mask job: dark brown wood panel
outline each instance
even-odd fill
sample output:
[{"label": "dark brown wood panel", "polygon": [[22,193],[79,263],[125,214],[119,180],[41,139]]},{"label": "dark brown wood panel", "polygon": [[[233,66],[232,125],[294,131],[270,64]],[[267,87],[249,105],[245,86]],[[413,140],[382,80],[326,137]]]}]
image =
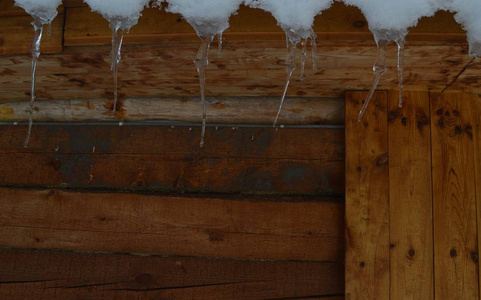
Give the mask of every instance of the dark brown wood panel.
[{"label": "dark brown wood panel", "polygon": [[8,186],[17,185],[91,187],[113,187],[151,189],[206,190],[221,192],[255,192],[336,195],[342,195],[344,191],[344,129],[265,129],[225,127],[208,129],[204,148],[199,146],[201,128],[157,126],[34,126],[29,148],[22,148],[27,128],[18,126],[0,127],[0,164],[4,166],[0,176],[0,184]]},{"label": "dark brown wood panel", "polygon": [[184,299],[188,298],[203,299],[298,299],[306,298],[340,299],[343,292],[343,263],[254,261],[175,257],[145,257],[109,254],[84,254],[76,253],[2,249],[0,253],[0,298],[5,299],[129,299]]},{"label": "dark brown wood panel", "polygon": [[2,188],[0,194],[0,246],[11,247],[73,250],[78,251],[103,251],[171,255],[319,261],[344,261],[344,243],[344,204],[324,201],[323,198],[291,199],[284,197],[233,197],[218,197],[206,195],[190,196],[151,196],[128,193],[85,193],[56,190],[27,190]]}]

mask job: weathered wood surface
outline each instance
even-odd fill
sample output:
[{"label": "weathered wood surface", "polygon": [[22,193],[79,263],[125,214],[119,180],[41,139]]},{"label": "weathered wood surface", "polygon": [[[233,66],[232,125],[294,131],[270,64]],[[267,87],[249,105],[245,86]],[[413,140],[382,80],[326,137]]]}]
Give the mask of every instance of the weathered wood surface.
[{"label": "weathered wood surface", "polygon": [[336,202],[327,202],[322,198],[301,199],[285,197],[281,198],[223,197],[206,195],[192,196],[151,196],[134,194],[73,192],[58,190],[26,190],[1,188],[0,193],[0,246],[7,247],[55,249],[82,251],[104,251],[169,255],[319,261],[343,261],[344,239],[342,234],[344,229],[343,220],[344,205]]},{"label": "weathered wood surface", "polygon": [[478,238],[476,212],[476,185],[473,131],[476,125],[476,109],[473,105],[473,97],[461,94],[439,94],[433,93],[431,97],[432,157],[433,183],[434,238],[435,295],[437,299],[479,299],[478,280],[479,273],[478,266]]},{"label": "weathered wood surface", "polygon": [[[475,148],[475,161],[476,197],[477,219],[478,245],[478,259],[479,261],[479,252],[481,248],[481,97],[477,96],[479,97],[475,97],[471,100],[475,109],[475,114],[476,116],[473,135]],[[479,268],[479,262],[478,261],[479,281],[479,285],[481,288],[481,268]]]},{"label": "weathered wood surface", "polygon": [[404,92],[404,104],[402,108],[398,108],[399,93],[390,91],[389,96],[388,130],[389,156],[389,206],[390,216],[389,220],[390,228],[390,299],[433,299],[434,295],[433,276],[433,227],[432,204],[431,175],[431,130],[429,92],[418,93]]},{"label": "weathered wood surface", "polygon": [[108,254],[82,254],[76,253],[2,249],[0,253],[0,298],[5,299],[152,299],[284,299],[320,298],[333,300],[340,300],[343,293],[343,264],[319,262],[285,262],[226,260],[199,258],[173,257],[144,257]]},{"label": "weathered wood surface", "polygon": [[242,128],[230,127],[208,128],[204,148],[199,148],[200,128],[157,126],[34,126],[28,149],[22,147],[26,132],[26,126],[1,126],[0,131],[0,163],[3,167],[0,176],[0,184],[4,186],[22,186],[29,185],[40,186],[99,187],[137,189],[209,190],[218,192],[283,193],[326,195],[342,195],[344,191],[344,129],[304,129]]},{"label": "weathered wood surface", "polygon": [[[200,42],[191,27],[177,15],[160,12],[156,9],[148,9],[127,38],[120,69],[120,98],[145,97],[197,96],[199,92],[197,72],[192,62]],[[224,58],[211,57],[211,63],[207,71],[207,96],[277,96],[281,94],[285,79],[284,59],[286,54],[284,36],[273,18],[263,11],[243,7],[238,15],[232,17],[230,29],[225,32]],[[110,33],[106,21],[99,15],[76,2],[67,6],[63,38],[66,49],[60,53],[42,55],[39,63],[37,93],[37,100],[90,99],[113,99],[112,75],[109,68]],[[343,97],[346,89],[365,89],[370,87],[372,65],[375,59],[375,45],[364,18],[358,9],[337,4],[317,18],[315,28],[319,36],[318,71],[312,71],[308,66],[305,81],[293,80],[287,95],[301,97]],[[423,19],[418,27],[411,30],[406,51],[405,68],[405,89],[418,90],[443,90],[447,85],[463,87],[465,91],[480,92],[481,88],[473,76],[458,76],[463,67],[470,62],[464,32],[455,22],[451,14],[440,12],[435,17]],[[0,60],[0,90],[9,92],[0,94],[0,102],[29,100],[30,58],[28,54],[21,55],[16,45],[4,44],[5,49],[12,47],[14,55],[2,56]],[[388,50],[388,62],[389,70],[382,79],[380,88],[396,88],[398,83],[397,74],[394,70],[396,63],[396,50],[394,46]],[[12,22],[14,17],[5,16],[0,18]]]},{"label": "weathered wood surface", "polygon": [[387,125],[387,92],[377,92],[361,123],[357,122],[358,111],[368,93],[362,92],[348,92],[346,96],[346,243],[346,299],[390,299],[389,244],[389,179]]},{"label": "weathered wood surface", "polygon": [[[199,98],[181,97],[173,98],[155,98],[127,99],[116,104],[118,108],[115,114],[111,112],[114,101],[103,100],[37,101],[35,105],[34,122],[89,122],[96,121],[100,122],[125,121],[165,121],[202,123],[202,108]],[[257,97],[247,98],[227,97],[223,98],[206,98],[208,124],[241,124],[272,125],[280,102],[279,97]],[[290,125],[344,125],[344,99],[332,98],[286,98],[277,124]],[[9,103],[0,103],[0,121],[7,122],[24,122],[28,120],[29,102],[11,102]]]}]

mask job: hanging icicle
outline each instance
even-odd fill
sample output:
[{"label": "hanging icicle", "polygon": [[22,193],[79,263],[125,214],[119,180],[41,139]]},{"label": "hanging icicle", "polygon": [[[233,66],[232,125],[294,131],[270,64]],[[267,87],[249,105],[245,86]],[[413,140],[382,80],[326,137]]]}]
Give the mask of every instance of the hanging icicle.
[{"label": "hanging icicle", "polygon": [[114,87],[114,97],[113,112],[117,111],[118,95],[118,68],[121,58],[121,51],[124,32],[128,33],[131,28],[136,25],[141,15],[141,11],[149,4],[149,0],[83,0],[89,5],[93,11],[100,13],[107,20],[112,31],[111,65],[111,69],[113,73]]},{"label": "hanging icicle", "polygon": [[168,3],[167,11],[175,13],[180,13],[194,29],[202,42],[200,46],[194,61],[199,77],[200,92],[201,96],[202,116],[202,126],[200,148],[204,146],[207,113],[206,112],[205,89],[206,80],[205,77],[206,68],[209,62],[208,57],[210,46],[215,36],[218,35],[218,48],[217,55],[220,59],[222,55],[222,37],[223,33],[229,26],[229,19],[232,14],[235,14],[243,0],[205,0],[201,1],[195,0],[157,0],[158,7],[164,2]]},{"label": "hanging icicle", "polygon": [[31,88],[30,103],[28,115],[29,118],[28,123],[28,127],[26,139],[24,143],[24,147],[27,148],[29,143],[33,124],[33,115],[35,99],[35,88],[37,64],[40,53],[40,48],[43,31],[43,26],[47,24],[48,28],[47,34],[50,34],[51,30],[51,23],[58,13],[56,8],[61,4],[61,0],[39,0],[35,1],[23,0],[16,0],[15,5],[22,7],[27,13],[33,17],[32,25],[34,30],[34,34],[31,46],[32,63],[31,72]]}]

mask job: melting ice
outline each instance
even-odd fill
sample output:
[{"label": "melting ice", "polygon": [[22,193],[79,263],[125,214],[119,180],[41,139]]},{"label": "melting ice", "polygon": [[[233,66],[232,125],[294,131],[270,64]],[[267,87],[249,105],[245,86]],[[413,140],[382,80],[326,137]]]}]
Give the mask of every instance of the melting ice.
[{"label": "melting ice", "polygon": [[222,39],[222,34],[229,26],[229,19],[231,15],[236,13],[243,0],[157,0],[158,6],[163,2],[168,2],[167,12],[180,13],[195,30],[202,42],[200,47],[194,60],[199,76],[202,108],[202,129],[200,146],[202,147],[204,143],[206,120],[205,85],[205,70],[208,63],[208,55],[211,44],[216,34],[218,35],[219,41],[218,57],[221,55]]},{"label": "melting ice", "polygon": [[61,3],[61,0],[15,0],[15,5],[22,7],[27,13],[33,17],[33,21],[32,23],[34,30],[34,34],[31,47],[32,60],[31,77],[31,99],[30,101],[28,131],[24,146],[24,147],[28,147],[30,137],[33,123],[33,110],[35,98],[35,86],[37,62],[40,55],[40,47],[43,30],[43,26],[46,25],[49,27],[48,33],[50,33],[50,28],[52,20],[58,15],[57,8]]},{"label": "melting ice", "polygon": [[118,99],[118,65],[121,59],[121,50],[123,39],[123,35],[124,31],[129,32],[130,28],[136,25],[141,15],[141,11],[149,4],[149,0],[83,0],[89,5],[93,11],[100,13],[103,17],[109,21],[109,25],[112,30],[111,68],[114,78],[114,101],[113,110],[115,113]]},{"label": "melting ice", "polygon": [[360,121],[375,91],[381,77],[386,70],[385,59],[386,61],[386,46],[391,41],[397,42],[398,47],[398,70],[400,95],[399,96],[399,107],[402,107],[402,96],[403,85],[402,80],[405,36],[407,35],[409,27],[415,26],[420,18],[424,16],[432,16],[438,9],[438,5],[435,0],[381,0],[377,1],[369,0],[342,0],[349,5],[354,5],[360,8],[366,18],[376,41],[378,50],[376,61],[373,68],[374,74],[374,78],[373,85],[365,102],[359,114],[358,121]]},{"label": "melting ice", "polygon": [[286,32],[287,55],[285,64],[287,76],[286,81],[279,108],[274,121],[274,127],[280,115],[290,82],[293,73],[296,67],[296,57],[295,53],[297,45],[301,43],[302,50],[300,79],[303,80],[305,63],[307,54],[307,40],[311,38],[312,48],[312,54],[313,68],[316,69],[315,57],[316,55],[316,36],[312,28],[315,16],[331,6],[333,0],[302,0],[298,1],[286,0],[246,0],[245,4],[255,8],[259,8],[269,12],[274,16],[279,25]]}]

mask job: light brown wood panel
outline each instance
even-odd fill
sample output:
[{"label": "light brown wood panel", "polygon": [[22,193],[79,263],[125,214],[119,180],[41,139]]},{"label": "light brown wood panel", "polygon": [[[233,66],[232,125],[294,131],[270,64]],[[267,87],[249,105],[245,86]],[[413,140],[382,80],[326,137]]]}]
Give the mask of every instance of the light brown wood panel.
[{"label": "light brown wood panel", "polygon": [[[115,114],[110,112],[114,102],[99,99],[86,101],[80,100],[37,101],[35,105],[34,122],[87,122],[98,121],[102,122],[129,121],[154,121],[195,122],[201,124],[202,118],[200,98],[182,97],[174,97],[172,98],[155,98],[127,99],[117,103],[118,110]],[[208,124],[251,124],[272,125],[280,102],[279,97],[231,97],[213,98],[206,98]],[[344,98],[286,98],[277,123],[284,125],[317,125],[321,124],[338,125],[344,125]],[[9,103],[0,103],[0,121],[7,122],[20,122],[28,120],[29,102],[11,102]]]},{"label": "light brown wood panel", "polygon": [[204,299],[230,299],[303,298],[326,297],[343,294],[343,265],[339,263],[319,262],[295,262],[261,261],[176,257],[135,256],[112,254],[101,254],[2,249],[0,253],[0,298],[5,299],[132,299],[183,299],[187,298]]},{"label": "light brown wood panel", "polygon": [[478,280],[478,244],[476,213],[476,184],[475,173],[474,140],[473,129],[476,125],[475,107],[473,105],[473,97],[465,94],[453,93],[438,94],[433,92],[431,98],[432,158],[433,186],[434,238],[435,299],[479,299]]},{"label": "light brown wood panel", "polygon": [[431,139],[430,100],[428,92],[407,92],[403,94],[404,103],[402,108],[398,108],[399,92],[389,92],[388,134],[389,138],[389,179],[390,243],[390,299],[433,299],[434,295],[433,274],[433,227],[431,177]]},{"label": "light brown wood panel", "polygon": [[[199,96],[198,76],[192,61],[199,43],[179,43],[174,44],[127,45],[123,48],[123,59],[119,66],[119,99],[146,97]],[[223,59],[211,56],[211,63],[207,68],[206,95],[219,97],[250,96],[281,96],[285,81],[285,73],[284,62],[286,53],[284,40],[271,42],[259,41],[240,43],[226,42]],[[38,67],[37,78],[37,100],[98,99],[113,99],[113,79],[109,66],[109,47],[84,47],[72,49],[61,54],[48,54],[41,56]],[[290,97],[330,97],[343,98],[346,89],[367,89],[372,83],[372,65],[375,59],[375,44],[370,40],[366,42],[340,41],[326,41],[318,45],[318,71],[313,71],[307,65],[305,80],[300,82],[296,71],[287,94]],[[465,44],[447,44],[431,45],[424,43],[412,43],[406,48],[405,73],[405,90],[441,90],[457,76],[463,66],[470,61]],[[3,56],[0,60],[0,90],[9,92],[0,94],[0,102],[29,101],[31,61],[28,55]],[[389,88],[397,88],[398,80],[395,70],[396,62],[396,52],[394,46],[388,49],[388,71],[382,79],[380,89]],[[465,91],[479,92],[480,88],[477,83],[468,78],[465,82],[459,79]]]},{"label": "light brown wood panel", "polygon": [[377,92],[374,97],[361,123],[357,122],[358,113],[367,94],[363,92],[348,92],[346,96],[346,240],[346,299],[390,299],[389,244],[389,174],[388,163],[387,92]]},{"label": "light brown wood panel", "polygon": [[201,128],[157,126],[34,126],[29,148],[23,149],[23,143],[26,133],[26,126],[0,127],[0,165],[4,166],[0,175],[0,184],[22,186],[26,185],[43,186],[47,185],[89,188],[100,187],[149,190],[153,189],[209,191],[224,192],[312,194],[319,195],[340,195],[344,193],[344,129],[292,129],[219,127],[207,129],[204,148],[199,147]]},{"label": "light brown wood panel", "polygon": [[343,204],[323,201],[313,198],[300,202],[283,198],[282,202],[274,201],[278,198],[220,197],[204,195],[192,196],[151,196],[126,193],[85,193],[56,190],[26,190],[1,188],[0,193],[0,246],[11,247],[73,250],[78,251],[105,251],[171,255],[319,261],[343,261]]}]

